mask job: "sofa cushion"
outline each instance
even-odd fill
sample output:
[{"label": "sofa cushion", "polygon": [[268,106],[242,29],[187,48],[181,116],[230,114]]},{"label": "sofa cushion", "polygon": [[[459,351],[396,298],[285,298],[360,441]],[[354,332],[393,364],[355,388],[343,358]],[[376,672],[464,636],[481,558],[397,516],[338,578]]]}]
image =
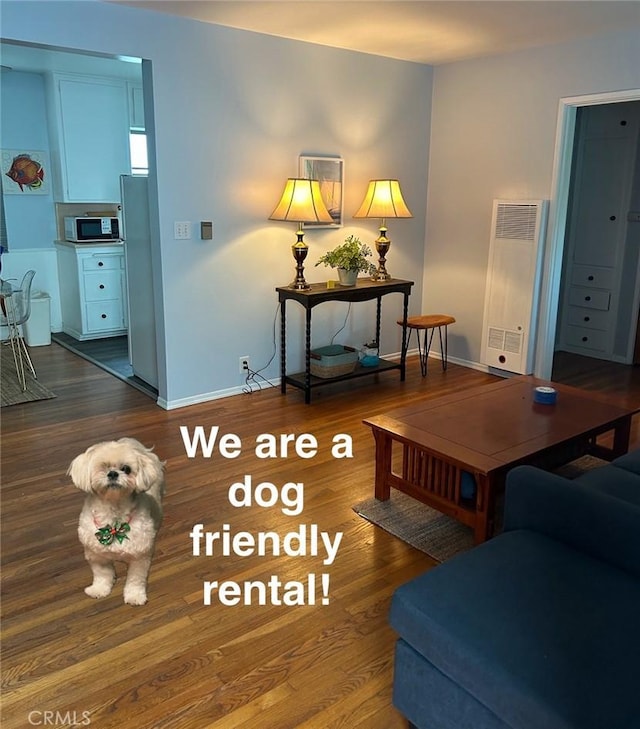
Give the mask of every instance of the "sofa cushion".
[{"label": "sofa cushion", "polygon": [[619,468],[623,468],[636,474],[640,475],[640,449],[638,450],[632,451],[612,461],[612,464]]},{"label": "sofa cushion", "polygon": [[520,466],[511,470],[507,477],[504,517],[504,531],[524,530],[537,532],[577,550],[596,560],[602,560],[640,580],[640,507],[618,498],[613,498],[576,480],[570,481],[551,473],[529,466]]},{"label": "sofa cushion", "polygon": [[393,703],[408,720],[421,729],[511,729],[507,724],[476,699],[433,666],[403,640],[399,639],[395,644],[394,668]]},{"label": "sofa cushion", "polygon": [[410,646],[507,724],[520,729],[596,729],[637,729],[640,710],[637,682],[640,658],[640,584],[626,573],[545,536],[525,530],[515,530],[499,536],[439,566],[395,590],[390,615],[391,625]]},{"label": "sofa cushion", "polygon": [[579,483],[595,489],[601,492],[640,506],[640,475],[621,467],[611,465],[587,471],[575,480]]}]

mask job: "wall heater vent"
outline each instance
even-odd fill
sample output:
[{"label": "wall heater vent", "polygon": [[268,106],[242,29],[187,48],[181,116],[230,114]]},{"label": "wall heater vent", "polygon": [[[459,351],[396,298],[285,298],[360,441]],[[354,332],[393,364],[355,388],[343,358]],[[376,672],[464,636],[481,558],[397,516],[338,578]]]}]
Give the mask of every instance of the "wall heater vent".
[{"label": "wall heater vent", "polygon": [[509,239],[531,241],[535,240],[538,209],[535,204],[512,204],[500,202],[497,207],[495,230],[495,237],[501,239]]},{"label": "wall heater vent", "polygon": [[488,268],[486,284],[481,362],[489,366],[516,373],[529,374],[533,371],[535,329],[541,273],[543,248],[548,200],[522,201],[494,200]]}]

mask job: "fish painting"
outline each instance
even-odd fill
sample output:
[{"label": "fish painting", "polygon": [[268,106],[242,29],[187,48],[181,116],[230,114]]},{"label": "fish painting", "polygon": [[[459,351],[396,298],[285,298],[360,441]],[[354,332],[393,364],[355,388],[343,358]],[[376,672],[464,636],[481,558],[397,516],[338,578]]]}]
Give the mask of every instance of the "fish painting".
[{"label": "fish painting", "polygon": [[23,192],[26,186],[29,190],[36,190],[42,186],[44,179],[44,170],[41,164],[32,158],[29,154],[23,153],[14,157],[10,168],[5,174],[18,185]]}]

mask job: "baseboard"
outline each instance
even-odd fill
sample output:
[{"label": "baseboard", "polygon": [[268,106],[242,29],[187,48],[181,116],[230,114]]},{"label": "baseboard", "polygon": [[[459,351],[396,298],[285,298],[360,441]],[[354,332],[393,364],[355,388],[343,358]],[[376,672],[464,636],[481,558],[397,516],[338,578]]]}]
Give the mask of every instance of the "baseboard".
[{"label": "baseboard", "polygon": [[226,398],[242,394],[249,394],[266,389],[276,388],[280,388],[280,377],[263,383],[254,383],[253,388],[249,390],[247,385],[244,384],[239,386],[200,394],[195,396],[173,400],[167,400],[163,398],[158,398],[156,402],[161,407],[166,410],[172,410],[212,401]]},{"label": "baseboard", "polygon": [[[487,373],[490,373],[490,368],[485,364],[460,358],[454,357],[449,354],[447,358],[448,363],[459,365],[471,369]],[[442,361],[442,356],[440,352],[436,351],[429,351],[429,359],[434,359],[440,362]],[[381,355],[385,358],[383,359],[394,360],[399,360],[401,355],[400,352]],[[419,356],[419,351],[417,347],[407,350],[407,357],[415,356]]]},{"label": "baseboard", "polygon": [[[460,358],[448,356],[448,362],[481,372],[488,373],[492,373],[492,369],[488,365],[478,362],[471,361]],[[437,358],[441,359],[440,355],[438,354]]]},{"label": "baseboard", "polygon": [[[248,394],[247,385],[243,385],[214,391],[176,400],[157,399],[157,404],[165,410],[172,410],[243,394]],[[490,373],[490,368],[483,364],[449,356],[447,362],[486,373]],[[273,387],[280,388],[280,377],[261,383],[253,382],[254,391],[259,391]],[[385,360],[400,360],[400,352],[383,355]],[[442,360],[441,355],[437,351],[429,354],[430,359]],[[419,355],[417,348],[407,352],[407,356]]]},{"label": "baseboard", "polygon": [[[448,355],[447,360],[448,363],[455,364],[467,368],[486,373],[491,373],[492,371],[490,367],[482,363],[468,360]],[[433,359],[442,362],[442,356],[439,351],[429,351],[429,359]],[[420,351],[416,348],[407,351],[407,356],[418,356]],[[385,359],[400,359],[400,353],[395,353],[391,355],[385,355]]]}]

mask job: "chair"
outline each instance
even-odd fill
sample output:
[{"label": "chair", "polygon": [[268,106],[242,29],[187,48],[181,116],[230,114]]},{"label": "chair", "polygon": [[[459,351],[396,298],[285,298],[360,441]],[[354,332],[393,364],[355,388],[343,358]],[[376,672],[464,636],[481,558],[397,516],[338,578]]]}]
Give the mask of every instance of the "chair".
[{"label": "chair", "polygon": [[[418,347],[422,377],[426,376],[427,372],[427,363],[433,337],[436,327],[439,333],[442,369],[444,372],[447,368],[448,358],[447,352],[448,348],[448,326],[456,322],[455,318],[449,315],[437,314],[431,315],[423,315],[408,317],[406,321],[406,325],[409,331],[406,347],[408,348],[412,332],[415,330],[418,343]],[[424,332],[424,338],[421,344],[420,331]],[[403,320],[398,320],[398,325],[403,325]],[[444,337],[443,339],[442,328],[444,328]],[[430,336],[427,335],[430,329]]]},{"label": "chair", "polygon": [[30,269],[25,274],[18,288],[12,289],[11,293],[4,298],[5,312],[9,334],[9,343],[11,347],[19,383],[24,391],[26,390],[25,361],[34,378],[37,379],[36,372],[20,329],[21,325],[28,321],[31,313],[31,289],[35,271]]}]

